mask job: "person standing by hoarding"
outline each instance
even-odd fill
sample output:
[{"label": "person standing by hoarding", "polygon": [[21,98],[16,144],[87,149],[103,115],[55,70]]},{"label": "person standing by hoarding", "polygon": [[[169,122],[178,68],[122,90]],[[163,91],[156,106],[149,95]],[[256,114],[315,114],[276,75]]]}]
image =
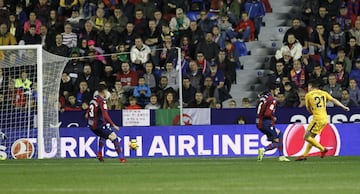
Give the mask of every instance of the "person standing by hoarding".
[{"label": "person standing by hoarding", "polygon": [[286,162],[290,161],[285,155],[284,157],[283,153],[282,132],[278,129],[275,126],[276,117],[274,115],[277,105],[275,97],[280,91],[279,86],[273,84],[268,91],[261,93],[259,97],[260,98],[257,107],[257,112],[256,125],[259,130],[267,136],[268,141],[271,141],[271,143],[265,147],[258,149],[258,161],[262,161],[264,155],[266,151],[272,150],[276,148],[278,149],[279,156],[278,160]]},{"label": "person standing by hoarding", "polygon": [[116,134],[110,126],[112,126],[115,130],[119,130],[119,127],[113,122],[108,113],[106,101],[105,99],[108,92],[105,85],[100,85],[98,89],[98,93],[91,101],[86,115],[90,128],[93,132],[95,134],[100,137],[99,142],[99,149],[97,155],[98,160],[102,162],[104,161],[103,157],[102,150],[105,144],[106,139],[111,140],[119,157],[119,161],[122,163],[127,162],[123,155],[120,144],[118,138]]},{"label": "person standing by hoarding", "polygon": [[328,152],[327,148],[323,147],[319,142],[315,140],[315,135],[320,135],[322,131],[328,123],[328,117],[326,109],[326,102],[329,101],[333,102],[335,106],[336,105],[347,111],[351,110],[335,98],[334,98],[327,92],[319,89],[319,83],[315,80],[310,80],[308,83],[308,92],[305,97],[306,107],[309,112],[313,115],[313,118],[308,125],[307,130],[304,136],[304,140],[308,143],[305,150],[304,154],[295,159],[295,161],[300,161],[307,160],[307,157],[312,147],[314,146],[320,150],[321,154],[321,158],[325,157],[326,153]]}]

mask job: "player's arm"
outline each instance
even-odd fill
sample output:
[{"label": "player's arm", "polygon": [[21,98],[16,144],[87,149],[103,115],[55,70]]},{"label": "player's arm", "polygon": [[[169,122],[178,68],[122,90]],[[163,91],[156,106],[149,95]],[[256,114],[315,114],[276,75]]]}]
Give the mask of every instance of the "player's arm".
[{"label": "player's arm", "polygon": [[309,113],[312,114],[312,110],[310,100],[309,101],[310,96],[308,95],[305,96],[305,103],[306,101],[305,105],[306,103],[306,109],[309,111],[307,112],[311,112]]},{"label": "player's arm", "polygon": [[330,101],[334,103],[336,105],[340,107],[346,111],[349,111],[350,109],[350,108],[346,106],[339,101],[335,98],[332,98]]}]

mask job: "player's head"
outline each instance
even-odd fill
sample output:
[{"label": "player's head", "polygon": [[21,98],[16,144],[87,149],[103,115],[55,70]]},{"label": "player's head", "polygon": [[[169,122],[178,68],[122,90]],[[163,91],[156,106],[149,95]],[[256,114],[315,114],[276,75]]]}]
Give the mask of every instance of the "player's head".
[{"label": "player's head", "polygon": [[313,80],[309,80],[308,85],[308,89],[310,90],[314,89],[318,89],[320,87],[320,83],[316,80],[312,79]]},{"label": "player's head", "polygon": [[278,95],[278,94],[280,91],[280,86],[277,84],[271,84],[269,88],[269,93],[270,93],[274,96]]},{"label": "player's head", "polygon": [[108,90],[106,86],[102,84],[100,84],[97,91],[98,91],[98,95],[102,97],[103,98],[105,98],[107,96]]}]

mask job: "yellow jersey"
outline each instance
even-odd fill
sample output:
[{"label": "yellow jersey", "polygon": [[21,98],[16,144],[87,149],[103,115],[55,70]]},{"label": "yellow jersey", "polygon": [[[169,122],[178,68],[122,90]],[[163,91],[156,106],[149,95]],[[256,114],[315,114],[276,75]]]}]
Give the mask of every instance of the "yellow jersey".
[{"label": "yellow jersey", "polygon": [[332,100],[334,98],[327,92],[322,90],[316,89],[307,93],[305,97],[306,107],[311,113],[313,115],[313,119],[319,121],[325,121],[325,123],[328,119],[328,117],[326,107],[326,103],[328,100]]}]

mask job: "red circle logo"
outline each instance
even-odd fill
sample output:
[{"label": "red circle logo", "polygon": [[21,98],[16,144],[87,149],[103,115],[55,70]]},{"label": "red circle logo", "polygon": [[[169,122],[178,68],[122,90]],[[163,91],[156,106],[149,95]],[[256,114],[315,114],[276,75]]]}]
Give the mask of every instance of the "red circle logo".
[{"label": "red circle logo", "polygon": [[[307,128],[308,124],[290,124],[286,129],[284,133],[284,154],[288,156],[298,156],[302,155],[305,151],[306,147],[306,143],[303,138]],[[335,156],[339,155],[340,147],[340,137],[336,127],[332,124],[327,124],[320,135],[318,135],[315,139],[320,142],[320,144],[327,148],[329,150],[326,155]],[[314,146],[310,151],[309,156],[320,156],[320,151]]]},{"label": "red circle logo", "polygon": [[12,144],[11,149],[11,154],[14,159],[28,159],[33,157],[34,153],[34,147],[33,143],[26,139],[18,139]]}]

